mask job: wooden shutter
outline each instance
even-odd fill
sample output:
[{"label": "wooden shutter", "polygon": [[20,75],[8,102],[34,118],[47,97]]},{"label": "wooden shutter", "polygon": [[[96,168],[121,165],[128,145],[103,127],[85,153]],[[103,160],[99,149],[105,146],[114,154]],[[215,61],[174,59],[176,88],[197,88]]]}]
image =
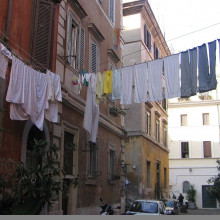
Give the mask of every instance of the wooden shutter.
[{"label": "wooden shutter", "polygon": [[36,65],[40,67],[41,70],[45,71],[45,69],[50,69],[51,67],[51,63],[53,39],[52,31],[53,31],[54,9],[54,4],[52,1],[40,0],[36,0],[35,3],[36,4],[35,11],[35,18],[33,27],[32,56],[34,58],[33,61]]},{"label": "wooden shutter", "polygon": [[80,33],[80,49],[79,64],[79,72],[80,72],[82,71],[84,67],[85,55],[85,31],[82,27]]},{"label": "wooden shutter", "polygon": [[203,142],[204,152],[204,156],[205,158],[210,157],[211,157],[211,142],[209,141],[205,141]]},{"label": "wooden shutter", "polygon": [[147,46],[147,28],[145,23],[144,28],[144,42]]},{"label": "wooden shutter", "polygon": [[93,42],[91,44],[91,71],[93,72],[97,72],[97,64],[98,60],[97,62],[98,56],[98,49],[97,45]]},{"label": "wooden shutter", "polygon": [[72,21],[73,17],[71,13],[71,11],[68,16],[67,32],[67,45],[66,43],[67,47],[66,49],[67,53],[67,60],[69,64],[71,64],[71,60],[72,44]]}]

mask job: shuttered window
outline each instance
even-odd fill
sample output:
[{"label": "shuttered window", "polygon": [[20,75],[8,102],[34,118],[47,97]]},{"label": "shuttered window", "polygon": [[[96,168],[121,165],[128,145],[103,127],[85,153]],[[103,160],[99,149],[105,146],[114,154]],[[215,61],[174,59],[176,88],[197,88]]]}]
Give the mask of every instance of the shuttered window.
[{"label": "shuttered window", "polygon": [[204,158],[208,158],[211,157],[211,142],[209,141],[203,141],[204,156]]},{"label": "shuttered window", "polygon": [[155,42],[154,44],[154,59],[158,59],[159,57],[159,52],[158,47],[157,49]]},{"label": "shuttered window", "polygon": [[98,160],[98,148],[96,144],[95,143],[89,142],[89,150],[90,154],[89,159],[90,163],[89,164],[89,177],[92,178],[97,178]]},{"label": "shuttered window", "polygon": [[181,142],[181,157],[184,158],[189,158],[189,143],[187,142]]},{"label": "shuttered window", "polygon": [[187,126],[187,114],[184,114],[180,116],[181,118],[181,126]]},{"label": "shuttered window", "polygon": [[85,31],[82,27],[81,29],[80,34],[80,49],[79,64],[79,72],[80,72],[84,69],[85,53]]},{"label": "shuttered window", "polygon": [[110,0],[110,19],[113,24],[114,22],[114,15],[115,11],[114,10],[115,5],[114,1],[116,0]]},{"label": "shuttered window", "polygon": [[156,119],[156,127],[155,125],[156,129],[156,139],[159,143],[160,141],[160,124],[159,119]]},{"label": "shuttered window", "polygon": [[68,15],[68,19],[67,40],[67,60],[70,65],[71,66],[75,69],[79,68],[78,67],[78,62],[77,64],[78,57],[79,39],[79,28],[77,22],[75,21],[71,12],[70,11]]},{"label": "shuttered window", "polygon": [[144,42],[149,50],[150,52],[151,50],[151,35],[149,31],[147,29],[146,23],[144,26]]},{"label": "shuttered window", "polygon": [[148,110],[146,113],[146,132],[149,136],[151,133],[151,114]]},{"label": "shuttered window", "polygon": [[74,141],[74,134],[70,133],[66,131],[65,130],[64,139],[64,171],[66,175],[72,175],[73,173],[73,151],[74,147],[73,149]]},{"label": "shuttered window", "polygon": [[149,161],[147,161],[147,188],[150,188],[151,186],[151,162]]},{"label": "shuttered window", "polygon": [[91,47],[90,51],[91,49],[90,54],[91,52],[90,57],[90,68],[92,72],[97,72],[98,68],[98,47],[96,43],[92,41],[91,43]]},{"label": "shuttered window", "polygon": [[203,118],[203,125],[209,125],[209,113],[204,113],[202,114]]},{"label": "shuttered window", "polygon": [[115,151],[114,150],[110,150],[110,165],[109,169],[110,167],[109,174],[109,178],[112,179],[114,178],[115,172]]},{"label": "shuttered window", "polygon": [[32,62],[36,64],[42,72],[43,71],[44,71],[51,68],[52,59],[53,37],[53,29],[54,13],[54,9],[55,9],[53,1],[39,0],[35,0],[35,7],[34,18],[32,36],[32,55],[33,59]]}]

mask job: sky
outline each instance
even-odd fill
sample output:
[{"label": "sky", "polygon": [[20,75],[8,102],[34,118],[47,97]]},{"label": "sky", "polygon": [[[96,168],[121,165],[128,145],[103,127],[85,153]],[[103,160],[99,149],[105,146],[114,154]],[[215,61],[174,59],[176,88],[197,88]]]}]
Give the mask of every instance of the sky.
[{"label": "sky", "polygon": [[220,38],[220,0],[147,0],[150,4],[158,23],[170,49],[171,53],[176,53],[202,45],[203,43],[207,43]]}]

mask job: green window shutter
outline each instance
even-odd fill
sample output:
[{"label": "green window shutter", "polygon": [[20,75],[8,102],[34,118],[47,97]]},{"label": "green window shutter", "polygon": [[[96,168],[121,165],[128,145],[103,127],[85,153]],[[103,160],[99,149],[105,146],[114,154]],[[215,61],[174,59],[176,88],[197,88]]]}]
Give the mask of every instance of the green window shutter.
[{"label": "green window shutter", "polygon": [[80,34],[80,48],[79,63],[79,72],[80,72],[84,69],[85,53],[85,31],[82,27],[81,29]]},{"label": "green window shutter", "polygon": [[67,60],[70,65],[71,63],[71,59],[72,45],[73,47],[72,42],[72,24],[73,26],[72,22],[73,18],[71,11],[68,16],[67,31],[67,45],[66,43],[67,47],[66,49],[67,55],[66,53],[67,57]]},{"label": "green window shutter", "polygon": [[53,34],[52,36],[53,31],[54,9],[55,9],[54,4],[52,1],[40,0],[36,0],[35,3],[35,10],[33,28],[32,47],[32,51],[33,63],[40,67],[41,70],[44,71],[51,68],[52,57],[53,39]]},{"label": "green window shutter", "polygon": [[97,68],[98,60],[97,61],[98,57],[98,47],[93,41],[91,44],[91,59],[90,63],[91,71],[95,73],[97,72]]}]

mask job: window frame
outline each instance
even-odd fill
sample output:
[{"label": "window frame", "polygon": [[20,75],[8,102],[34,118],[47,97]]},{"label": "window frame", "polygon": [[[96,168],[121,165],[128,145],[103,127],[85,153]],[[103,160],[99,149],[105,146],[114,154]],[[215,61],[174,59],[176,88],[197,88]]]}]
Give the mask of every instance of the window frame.
[{"label": "window frame", "polygon": [[[66,43],[66,51],[67,61],[68,63],[73,69],[78,70],[79,66],[80,52],[81,38],[80,40],[81,34],[81,28],[79,23],[71,11],[68,12],[67,22],[67,26]],[[70,32],[71,34],[71,40],[70,37]],[[71,29],[70,31],[70,27],[71,25]],[[68,45],[70,44],[71,46]],[[74,27],[76,28],[73,28]]]},{"label": "window frame", "polygon": [[[180,117],[180,125],[181,127],[189,125],[188,124],[188,115],[186,114],[181,114]],[[184,119],[185,116],[185,121]]]},{"label": "window frame", "polygon": [[75,176],[78,172],[78,148],[77,148],[79,141],[79,130],[78,128],[71,125],[68,122],[64,121],[62,123],[62,136],[61,153],[61,163],[63,167],[64,165],[64,135],[66,130],[68,132],[74,134],[74,144],[76,145],[76,149],[73,152],[73,163],[72,174],[70,175],[65,175],[66,180],[67,179],[71,179],[76,177]]},{"label": "window frame", "polygon": [[[116,146],[111,143],[109,143],[108,148],[108,179],[109,181],[113,181],[114,179],[115,174],[116,176]],[[111,155],[113,154],[110,153],[113,153],[114,157],[112,161]],[[113,166],[112,164],[113,161]]]},{"label": "window frame", "polygon": [[[181,149],[181,158],[185,159],[185,158],[189,158],[190,154],[189,156],[189,143],[188,141],[181,141],[181,147],[180,145]],[[183,151],[183,147],[186,147],[182,145],[184,144],[182,143],[187,143],[187,145],[188,151]],[[183,155],[184,153],[185,155],[185,157],[183,157]],[[188,156],[189,157],[186,157],[187,154]]]},{"label": "window frame", "polygon": [[[90,59],[89,57],[90,61],[89,59],[90,63],[90,71],[95,73],[98,72],[99,68],[99,45],[96,41],[91,38],[90,39],[90,50],[89,55]],[[93,69],[93,50],[92,45],[95,45],[95,51],[96,49],[95,56],[96,57],[95,60],[96,58],[95,65],[95,69]]]},{"label": "window frame", "polygon": [[202,117],[203,125],[205,126],[210,125],[210,114],[208,113],[202,113]]},{"label": "window frame", "polygon": [[[112,24],[116,23],[115,22],[115,0],[109,0],[109,18]],[[111,5],[112,4],[114,5]]]},{"label": "window frame", "polygon": [[[87,175],[89,179],[93,179],[96,180],[98,176],[98,145],[94,143],[90,142],[88,142],[89,154],[88,160],[89,158],[88,165],[88,175]],[[93,161],[91,161],[93,154],[91,153],[95,153],[95,162]],[[95,170],[92,169],[94,168]],[[92,151],[93,150],[95,151]]]},{"label": "window frame", "polygon": [[151,111],[150,110],[146,110],[146,131],[147,135],[151,135]]},{"label": "window frame", "polygon": [[[212,144],[211,141],[204,141],[202,143],[203,144],[203,156],[204,158],[212,158]],[[208,142],[210,145],[209,145],[209,155],[208,156],[207,155],[205,155],[206,150],[205,150],[205,143]],[[211,155],[209,156],[209,155]],[[207,147],[208,147],[208,146]]]},{"label": "window frame", "polygon": [[147,170],[146,168],[147,172],[147,177],[146,186],[147,188],[151,188],[151,161],[148,160],[147,163]]},{"label": "window frame", "polygon": [[156,116],[155,123],[155,137],[158,142],[160,142],[160,119],[157,117]]}]

